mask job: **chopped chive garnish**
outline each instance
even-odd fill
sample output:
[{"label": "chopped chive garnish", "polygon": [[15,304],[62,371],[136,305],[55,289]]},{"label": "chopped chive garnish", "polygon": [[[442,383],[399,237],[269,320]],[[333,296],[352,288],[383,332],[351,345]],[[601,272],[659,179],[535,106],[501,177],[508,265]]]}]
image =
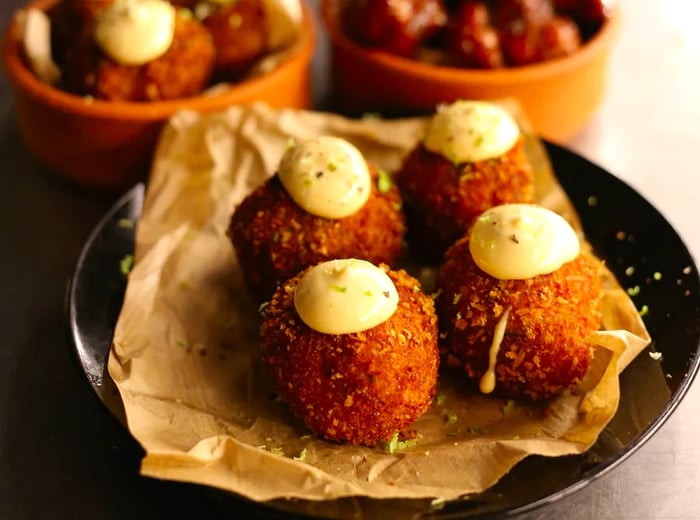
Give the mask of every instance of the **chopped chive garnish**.
[{"label": "chopped chive garnish", "polygon": [[130,272],[133,266],[134,258],[132,254],[126,254],[120,261],[120,271],[122,275],[127,276]]},{"label": "chopped chive garnish", "polygon": [[393,184],[392,180],[389,174],[383,169],[379,169],[378,172],[377,188],[380,193],[388,193],[390,190]]},{"label": "chopped chive garnish", "polygon": [[432,500],[430,504],[433,509],[441,509],[445,507],[446,501],[444,498],[439,497]]},{"label": "chopped chive garnish", "polygon": [[504,404],[502,408],[502,412],[504,416],[508,416],[512,410],[514,406],[514,400],[510,399]]},{"label": "chopped chive garnish", "polygon": [[307,448],[303,448],[299,454],[299,455],[294,457],[294,460],[301,461],[305,460],[307,453]]},{"label": "chopped chive garnish", "polygon": [[415,439],[411,439],[403,441],[399,440],[399,431],[394,432],[394,433],[389,441],[385,442],[383,446],[384,450],[391,454],[398,450],[404,449],[414,445],[417,441]]}]

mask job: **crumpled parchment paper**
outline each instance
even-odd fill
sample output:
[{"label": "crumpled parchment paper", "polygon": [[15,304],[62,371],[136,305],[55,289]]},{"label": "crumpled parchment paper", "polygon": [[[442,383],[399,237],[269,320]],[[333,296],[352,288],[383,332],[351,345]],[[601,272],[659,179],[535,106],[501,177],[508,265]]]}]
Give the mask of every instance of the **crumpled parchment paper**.
[{"label": "crumpled parchment paper", "polygon": [[[286,497],[321,500],[350,496],[450,499],[486,490],[527,455],[559,456],[582,453],[591,446],[615,412],[619,401],[618,374],[649,342],[648,334],[632,302],[610,274],[604,271],[604,329],[588,338],[596,348],[592,368],[579,387],[544,405],[519,403],[468,392],[454,374],[441,374],[438,396],[430,410],[413,425],[419,436],[412,445],[398,449],[345,446],[315,438],[275,398],[259,356],[258,331],[260,321],[257,306],[247,292],[225,231],[235,205],[274,171],[290,137],[301,139],[324,133],[348,138],[372,161],[393,172],[423,133],[426,118],[384,120],[374,117],[352,120],[329,114],[291,110],[273,110],[261,104],[204,116],[185,111],[175,115],[164,130],[155,157],[144,207],[136,235],[135,259],[107,365],[123,399],[129,430],[146,451],[140,471],[149,476],[215,486],[260,501]],[[575,212],[553,175],[540,142],[530,134],[526,145],[536,170],[537,201],[565,215],[580,230]]]}]

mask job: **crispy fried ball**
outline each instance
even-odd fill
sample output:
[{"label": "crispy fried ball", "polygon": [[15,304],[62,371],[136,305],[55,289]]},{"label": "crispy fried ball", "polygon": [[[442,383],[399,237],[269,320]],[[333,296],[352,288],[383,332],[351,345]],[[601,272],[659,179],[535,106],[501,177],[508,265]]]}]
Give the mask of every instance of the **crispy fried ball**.
[{"label": "crispy fried ball", "polygon": [[432,300],[420,290],[418,282],[404,271],[387,271],[398,291],[399,299],[397,310],[389,320],[363,332],[338,335],[319,333],[303,323],[296,312],[293,301],[295,288],[301,276],[296,276],[279,287],[264,311],[264,320],[261,328],[263,359],[268,368],[279,395],[314,434],[333,440],[371,446],[388,439],[396,432],[405,429],[428,409],[435,394],[439,357],[437,345],[437,321]]},{"label": "crispy fried ball", "polygon": [[470,255],[468,236],[464,236],[448,250],[444,263],[438,270],[436,283],[439,292],[436,301],[441,334],[441,352],[447,356],[448,364],[460,366],[476,384],[486,371],[489,364],[489,352],[497,323],[509,308],[504,337],[499,348],[495,367],[496,393],[516,398],[545,399],[572,387],[580,381],[588,369],[591,356],[590,346],[582,340],[600,327],[601,319],[600,301],[601,285],[599,274],[601,261],[584,252],[554,272],[523,280],[500,280],[490,276],[478,268]]},{"label": "crispy fried ball", "polygon": [[64,70],[64,76],[67,90],[82,95],[90,95],[98,99],[128,101],[155,101],[182,98],[197,94],[207,85],[212,72],[215,56],[215,48],[210,34],[198,21],[178,9],[176,18],[173,42],[165,54],[141,66],[133,66],[116,63],[101,52],[93,37],[94,25],[86,24],[77,36],[72,49],[68,52]]},{"label": "crispy fried ball", "polygon": [[256,0],[237,0],[236,2],[216,8],[202,20],[203,25],[209,30],[217,50],[214,71],[216,81],[236,81],[241,79],[249,70],[253,64],[268,52],[268,22],[263,2]]},{"label": "crispy fried ball", "polygon": [[368,200],[358,212],[345,218],[337,219],[327,219],[310,214],[295,203],[288,194],[276,174],[247,197],[234,211],[228,231],[247,285],[260,302],[269,299],[279,283],[293,276],[305,267],[326,260],[349,257],[364,259],[374,263],[394,264],[401,252],[405,228],[400,196],[396,185],[381,191],[377,188],[378,175],[375,168],[369,167],[372,178],[372,190]]},{"label": "crispy fried ball", "polygon": [[404,203],[409,232],[408,238],[413,250],[426,260],[437,262],[448,248],[464,233],[472,221],[484,211],[499,204],[520,202],[527,203],[534,201],[534,176],[524,151],[522,136],[509,151],[497,158],[471,163],[454,164],[443,156],[427,149],[421,144],[417,145],[404,161],[396,177]]}]

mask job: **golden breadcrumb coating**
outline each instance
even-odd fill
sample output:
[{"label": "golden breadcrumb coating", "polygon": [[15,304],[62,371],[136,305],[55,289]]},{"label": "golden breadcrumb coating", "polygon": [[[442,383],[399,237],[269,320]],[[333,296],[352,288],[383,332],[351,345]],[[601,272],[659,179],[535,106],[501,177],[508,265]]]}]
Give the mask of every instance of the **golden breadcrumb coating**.
[{"label": "golden breadcrumb coating", "polygon": [[449,248],[444,262],[438,270],[436,308],[439,315],[441,351],[448,356],[448,364],[461,366],[468,377],[478,382],[487,369],[489,352],[496,325],[506,311],[510,309],[505,332],[495,365],[496,393],[518,398],[544,399],[570,388],[580,381],[588,369],[591,356],[590,346],[583,341],[586,336],[599,329],[601,321],[601,284],[599,273],[601,261],[584,252],[554,272],[523,280],[501,280],[491,277],[476,266],[469,251],[468,235]]},{"label": "golden breadcrumb coating", "polygon": [[293,301],[294,290],[301,276],[296,276],[279,287],[270,302],[264,309],[264,319],[261,329],[263,357],[280,396],[295,414],[316,434],[332,440],[371,446],[388,439],[396,432],[406,428],[428,409],[435,394],[439,361],[437,341],[437,320],[432,299],[421,291],[418,282],[404,271],[387,271],[396,286],[399,296],[398,308],[389,320],[363,332],[338,335],[320,333],[306,326],[296,313]]},{"label": "golden breadcrumb coating", "polygon": [[400,189],[406,212],[409,232],[407,237],[414,251],[420,256],[433,261],[439,261],[446,250],[464,233],[475,217],[491,207],[506,203],[534,203],[534,176],[524,151],[522,136],[509,151],[497,158],[470,163],[455,164],[441,155],[430,151],[420,144],[407,156],[396,175],[396,181]]},{"label": "golden breadcrumb coating", "polygon": [[307,266],[338,258],[353,258],[364,259],[376,264],[381,263],[393,265],[401,253],[405,228],[399,192],[395,185],[378,190],[377,185],[379,177],[375,168],[369,167],[373,182],[369,199],[361,209],[354,214],[341,219],[327,219],[310,214],[293,201],[275,175],[249,195],[234,211],[228,231],[247,285],[260,302],[269,299],[278,284],[295,275]]}]

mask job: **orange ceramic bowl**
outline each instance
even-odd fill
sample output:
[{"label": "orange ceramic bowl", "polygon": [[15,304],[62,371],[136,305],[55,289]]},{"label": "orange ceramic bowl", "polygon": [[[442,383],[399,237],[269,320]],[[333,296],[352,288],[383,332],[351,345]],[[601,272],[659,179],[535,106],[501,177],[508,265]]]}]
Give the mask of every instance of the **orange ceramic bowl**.
[{"label": "orange ceramic bowl", "polygon": [[619,23],[619,10],[615,10],[599,32],[574,54],[568,57],[526,66],[489,70],[471,70],[423,63],[359,45],[343,33],[340,15],[341,0],[322,0],[322,15],[331,43],[333,102],[340,109],[351,113],[381,111],[397,112],[434,109],[437,104],[462,99],[496,99],[510,97],[517,99],[537,132],[542,136],[554,141],[565,141],[583,128],[603,98],[608,57]]},{"label": "orange ceramic bowl", "polygon": [[[20,27],[16,16],[7,28],[3,41],[3,58],[5,67],[14,88],[18,124],[28,150],[52,170],[84,185],[106,189],[121,189],[133,183],[147,171],[158,136],[165,121],[178,110],[189,109],[204,113],[222,110],[229,106],[261,101],[275,107],[307,108],[311,102],[310,65],[314,49],[316,32],[312,13],[305,4],[301,40],[293,53],[271,72],[233,85],[218,93],[169,101],[149,102],[117,102],[86,99],[57,89],[39,80],[25,63],[20,38]],[[48,10],[58,0],[37,0],[27,6]]]}]

